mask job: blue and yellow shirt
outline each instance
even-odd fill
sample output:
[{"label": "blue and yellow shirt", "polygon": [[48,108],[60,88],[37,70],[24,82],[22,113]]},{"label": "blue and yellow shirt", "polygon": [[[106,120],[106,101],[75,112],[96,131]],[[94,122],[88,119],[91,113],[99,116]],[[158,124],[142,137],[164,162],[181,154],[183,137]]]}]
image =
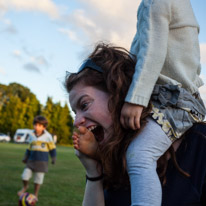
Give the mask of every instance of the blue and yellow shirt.
[{"label": "blue and yellow shirt", "polygon": [[47,131],[45,129],[42,135],[37,137],[34,132],[31,133],[29,137],[29,149],[26,150],[26,154],[25,154],[27,161],[27,167],[31,169],[35,172],[48,172],[48,167],[49,153],[52,159],[52,163],[55,163],[56,159],[56,147],[53,141],[51,134]]}]

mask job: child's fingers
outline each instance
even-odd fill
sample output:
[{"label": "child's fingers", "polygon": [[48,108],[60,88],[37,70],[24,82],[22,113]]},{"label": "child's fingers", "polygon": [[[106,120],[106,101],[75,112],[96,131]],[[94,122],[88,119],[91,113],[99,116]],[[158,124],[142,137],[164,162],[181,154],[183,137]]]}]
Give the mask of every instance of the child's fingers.
[{"label": "child's fingers", "polygon": [[135,129],[140,129],[140,118],[136,116],[135,118],[134,116],[134,121]]},{"label": "child's fingers", "polygon": [[120,121],[121,121],[122,126],[126,129],[130,128],[131,129],[135,130],[140,128],[140,119],[138,117],[134,116],[130,116],[129,118],[124,117],[126,118],[121,117]]},{"label": "child's fingers", "polygon": [[126,129],[125,120],[126,119],[122,116],[121,115],[120,121],[122,126]]},{"label": "child's fingers", "polygon": [[129,118],[128,117],[124,117],[123,123],[123,127],[126,129],[128,129],[130,127],[129,124]]},{"label": "child's fingers", "polygon": [[129,122],[128,125],[129,123],[128,127],[134,130],[136,129],[135,119],[136,118],[132,116],[132,117],[129,118]]}]

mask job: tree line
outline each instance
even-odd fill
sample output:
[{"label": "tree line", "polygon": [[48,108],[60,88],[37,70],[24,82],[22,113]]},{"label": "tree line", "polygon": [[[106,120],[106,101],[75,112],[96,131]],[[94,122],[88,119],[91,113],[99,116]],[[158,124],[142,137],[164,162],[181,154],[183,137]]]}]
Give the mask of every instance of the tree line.
[{"label": "tree line", "polygon": [[73,127],[73,120],[69,109],[67,104],[65,102],[64,106],[61,106],[60,102],[54,103],[51,97],[48,97],[46,105],[42,105],[33,93],[27,88],[19,84],[15,83],[12,83],[7,86],[7,85],[0,84],[0,132],[8,134],[13,137],[17,129],[23,128],[27,128],[32,129],[33,127],[33,121],[34,117],[38,115],[42,115],[46,117],[49,123],[47,130],[53,135],[57,135],[57,143],[62,144],[72,144],[72,140],[71,138]]}]

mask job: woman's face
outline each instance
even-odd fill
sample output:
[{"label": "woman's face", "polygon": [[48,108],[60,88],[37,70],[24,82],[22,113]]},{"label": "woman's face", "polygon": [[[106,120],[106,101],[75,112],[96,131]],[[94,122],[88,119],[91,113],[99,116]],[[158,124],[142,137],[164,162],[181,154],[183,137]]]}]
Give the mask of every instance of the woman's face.
[{"label": "woman's face", "polygon": [[74,124],[75,127],[83,126],[87,128],[93,132],[96,138],[101,140],[102,138],[106,139],[109,135],[111,131],[112,121],[111,114],[108,109],[108,101],[109,97],[108,93],[104,92],[103,91],[91,86],[85,86],[85,85],[81,83],[77,83],[72,89],[69,94],[69,99],[72,109],[75,113],[76,114]]}]

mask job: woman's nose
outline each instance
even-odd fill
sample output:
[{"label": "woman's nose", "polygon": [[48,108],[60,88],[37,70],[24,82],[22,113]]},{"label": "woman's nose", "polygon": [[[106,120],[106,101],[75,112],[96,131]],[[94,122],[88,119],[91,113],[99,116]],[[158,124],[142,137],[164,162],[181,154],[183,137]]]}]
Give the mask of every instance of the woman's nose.
[{"label": "woman's nose", "polygon": [[85,121],[85,117],[81,116],[83,115],[77,114],[76,114],[74,122],[74,126],[77,127],[84,125]]}]

